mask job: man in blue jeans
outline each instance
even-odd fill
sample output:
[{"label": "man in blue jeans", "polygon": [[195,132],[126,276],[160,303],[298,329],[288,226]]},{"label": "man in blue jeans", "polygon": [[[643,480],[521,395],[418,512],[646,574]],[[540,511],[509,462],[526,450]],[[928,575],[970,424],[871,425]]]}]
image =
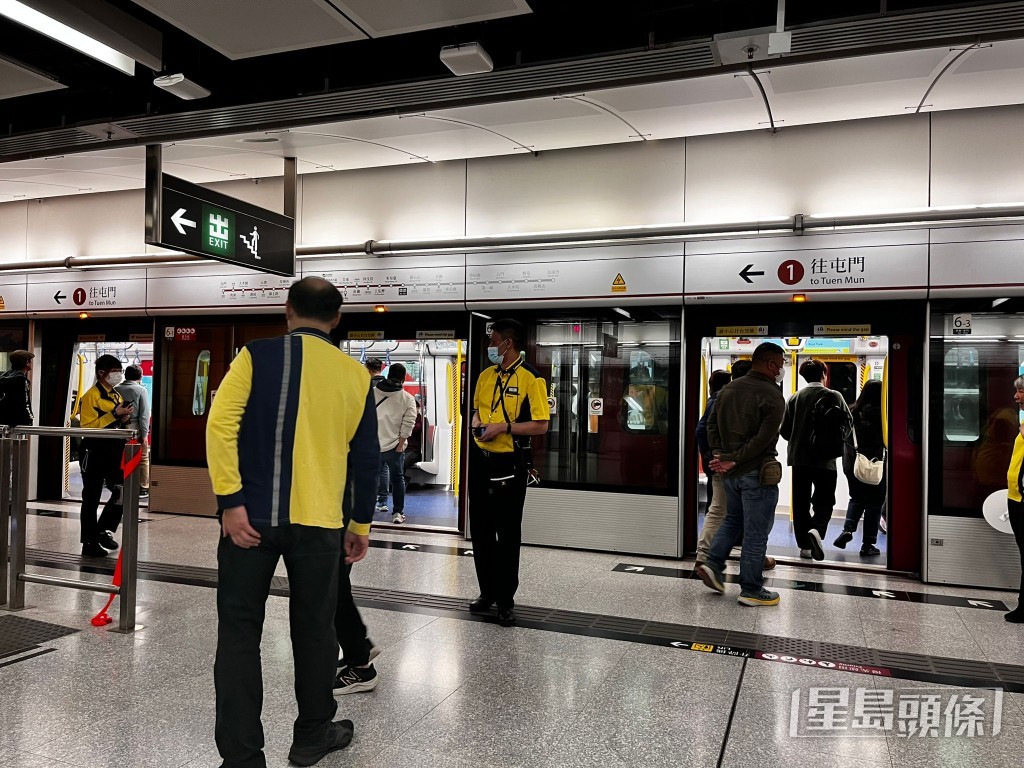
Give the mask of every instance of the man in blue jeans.
[{"label": "man in blue jeans", "polygon": [[389,366],[386,378],[379,382],[374,392],[377,416],[381,466],[376,511],[386,514],[389,485],[393,492],[392,524],[405,523],[404,504],[405,496],[404,453],[416,421],[416,404],[413,396],[404,390],[406,367],[399,362]]},{"label": "man in blue jeans", "polygon": [[782,380],[785,357],[782,348],[775,344],[766,342],[758,346],[753,353],[751,370],[748,374],[727,384],[720,392],[708,421],[708,438],[713,456],[710,469],[723,475],[727,501],[727,514],[712,542],[707,561],[697,566],[696,571],[707,587],[724,594],[723,572],[726,560],[733,546],[742,538],[740,573],[741,592],[738,603],[749,606],[766,606],[779,604],[779,594],[764,589],[762,569],[778,499],[778,483],[781,478],[781,466],[776,459],[776,446],[785,410],[785,400],[779,387]]}]

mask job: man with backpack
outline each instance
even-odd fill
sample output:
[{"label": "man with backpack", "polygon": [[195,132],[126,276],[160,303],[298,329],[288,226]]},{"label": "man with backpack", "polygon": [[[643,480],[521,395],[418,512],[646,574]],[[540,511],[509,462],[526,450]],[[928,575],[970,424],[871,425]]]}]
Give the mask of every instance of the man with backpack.
[{"label": "man with backpack", "polygon": [[28,377],[32,370],[32,361],[36,355],[26,350],[16,350],[9,354],[11,369],[0,375],[0,424],[12,427],[32,425],[34,418],[31,407],[31,386]]},{"label": "man with backpack", "polygon": [[788,441],[787,463],[792,469],[793,526],[801,557],[820,561],[824,559],[823,541],[836,501],[837,469],[836,458],[842,455],[844,443],[852,428],[852,416],[844,397],[838,392],[828,388],[828,366],[820,360],[809,359],[799,367],[799,373],[808,384],[788,400],[780,435]]}]

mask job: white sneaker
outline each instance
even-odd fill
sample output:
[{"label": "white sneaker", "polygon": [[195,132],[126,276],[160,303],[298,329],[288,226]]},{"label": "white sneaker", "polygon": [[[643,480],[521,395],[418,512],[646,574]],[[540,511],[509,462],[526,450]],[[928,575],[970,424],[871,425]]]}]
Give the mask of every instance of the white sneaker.
[{"label": "white sneaker", "polygon": [[810,549],[800,549],[800,559],[812,559],[812,554]]},{"label": "white sneaker", "polygon": [[808,533],[810,544],[810,550],[815,561],[820,561],[824,560],[825,554],[820,534],[816,530],[812,530]]},{"label": "white sneaker", "polygon": [[406,516],[402,513],[395,512],[392,517],[392,524],[400,524],[406,522]]},{"label": "white sneaker", "polygon": [[376,513],[382,513],[386,514],[388,511],[388,507],[386,503],[382,504],[378,503],[375,508]]}]

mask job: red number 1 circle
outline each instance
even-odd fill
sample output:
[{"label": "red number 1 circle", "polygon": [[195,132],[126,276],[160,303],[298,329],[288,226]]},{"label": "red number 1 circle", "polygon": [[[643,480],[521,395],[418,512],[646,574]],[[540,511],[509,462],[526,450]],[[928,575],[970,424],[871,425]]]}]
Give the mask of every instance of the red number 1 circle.
[{"label": "red number 1 circle", "polygon": [[778,277],[781,282],[787,285],[794,285],[798,283],[803,279],[805,272],[803,265],[799,261],[793,260],[787,260],[780,265],[778,269]]}]

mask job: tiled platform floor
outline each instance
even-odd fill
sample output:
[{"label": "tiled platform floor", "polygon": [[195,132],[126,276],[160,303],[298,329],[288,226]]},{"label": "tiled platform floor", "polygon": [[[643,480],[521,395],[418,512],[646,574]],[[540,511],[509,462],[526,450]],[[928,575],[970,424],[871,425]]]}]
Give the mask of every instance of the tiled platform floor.
[{"label": "tiled platform floor", "polygon": [[[894,699],[934,685],[532,629],[514,628],[410,612],[368,609],[363,612],[373,638],[384,650],[376,663],[382,680],[375,692],[342,697],[338,714],[356,721],[356,735],[351,747],[324,760],[321,766],[476,768],[714,766],[856,766],[860,768],[919,766],[1018,766],[1024,753],[1024,694],[1004,695],[1000,735],[900,739],[894,730],[859,739],[848,733],[807,738],[791,736],[792,695],[815,687],[848,689],[852,708],[857,689],[893,692]],[[26,587],[34,608],[21,615],[82,630],[45,644],[56,651],[0,667],[0,768],[50,768],[118,766],[202,768],[220,765],[213,741],[212,661],[215,642],[215,592],[205,587],[139,581],[139,632],[127,637],[88,625],[105,596],[34,585]],[[1024,665],[1024,627],[1007,624],[996,611],[784,590],[777,608],[747,609],[735,603],[735,588],[718,597],[697,581],[614,572],[617,562],[684,567],[687,563],[606,554],[525,548],[519,601],[525,604],[748,631],[945,656]],[[376,548],[352,571],[355,584],[471,598],[477,593],[471,557]],[[271,597],[264,639],[265,711],[268,764],[285,766],[294,709],[286,598]],[[214,567],[217,529],[214,520],[148,514],[140,530],[143,560]],[[1015,606],[1013,594],[930,586],[899,578],[779,566],[777,577],[996,599]],[[76,552],[78,520],[32,516],[28,525],[30,547]],[[457,537],[402,532],[374,534],[403,541],[463,544]]]}]

